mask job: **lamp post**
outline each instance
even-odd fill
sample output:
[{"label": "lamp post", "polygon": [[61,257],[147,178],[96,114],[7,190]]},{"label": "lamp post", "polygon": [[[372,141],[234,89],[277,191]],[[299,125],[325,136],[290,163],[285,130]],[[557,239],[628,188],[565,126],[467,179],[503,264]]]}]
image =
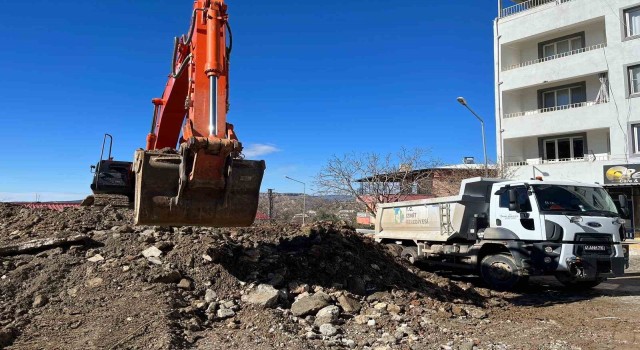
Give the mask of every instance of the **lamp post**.
[{"label": "lamp post", "polygon": [[306,183],[292,178],[288,176],[286,176],[284,177],[292,181],[297,182],[303,185],[303,203],[302,222],[303,227],[305,223],[306,209]]},{"label": "lamp post", "polygon": [[482,129],[483,152],[484,154],[484,165],[485,169],[484,173],[485,177],[488,177],[488,167],[487,158],[486,143],[486,139],[484,121],[482,118],[469,107],[466,101],[463,97],[458,97],[457,100],[461,105],[465,107],[480,121]]}]

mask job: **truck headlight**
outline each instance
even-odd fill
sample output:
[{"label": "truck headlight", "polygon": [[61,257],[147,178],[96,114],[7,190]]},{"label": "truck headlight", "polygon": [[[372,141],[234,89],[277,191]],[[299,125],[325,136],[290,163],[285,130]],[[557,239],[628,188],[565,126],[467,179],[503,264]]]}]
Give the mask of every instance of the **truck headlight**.
[{"label": "truck headlight", "polygon": [[546,246],[544,249],[546,253],[550,253],[549,254],[553,252],[553,248],[550,246]]}]

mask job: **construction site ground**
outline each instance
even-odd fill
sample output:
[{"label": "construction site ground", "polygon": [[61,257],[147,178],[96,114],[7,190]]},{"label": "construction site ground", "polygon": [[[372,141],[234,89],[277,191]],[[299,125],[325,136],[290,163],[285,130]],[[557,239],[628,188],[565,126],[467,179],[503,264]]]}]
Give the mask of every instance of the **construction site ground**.
[{"label": "construction site ground", "polygon": [[327,348],[392,349],[640,349],[640,256],[633,256],[627,276],[609,280],[593,290],[569,291],[550,278],[534,278],[526,289],[516,292],[498,292],[486,289],[477,277],[427,270],[395,259],[390,250],[347,226],[336,224],[314,224],[303,229],[292,225],[263,225],[241,229],[143,227],[131,226],[131,211],[122,208],[102,207],[67,208],[62,212],[0,204],[0,349],[322,349]]}]

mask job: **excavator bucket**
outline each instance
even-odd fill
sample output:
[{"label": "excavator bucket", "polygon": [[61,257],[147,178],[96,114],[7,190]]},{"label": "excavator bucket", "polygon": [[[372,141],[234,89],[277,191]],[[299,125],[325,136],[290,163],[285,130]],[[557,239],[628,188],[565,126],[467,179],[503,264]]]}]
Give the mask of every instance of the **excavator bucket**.
[{"label": "excavator bucket", "polygon": [[135,156],[134,169],[136,177],[135,192],[135,224],[147,225],[182,226],[237,227],[249,226],[254,222],[258,205],[260,187],[265,168],[265,161],[244,160],[234,159],[231,164],[226,187],[223,191],[214,191],[207,189],[188,189],[179,195],[180,171],[181,156],[175,152],[161,150],[155,151],[137,150]]}]

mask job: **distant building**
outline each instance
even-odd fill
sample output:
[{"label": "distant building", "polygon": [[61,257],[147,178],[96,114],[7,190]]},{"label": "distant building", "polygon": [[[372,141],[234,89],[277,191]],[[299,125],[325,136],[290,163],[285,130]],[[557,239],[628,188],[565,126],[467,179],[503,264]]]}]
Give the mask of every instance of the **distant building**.
[{"label": "distant building", "polygon": [[[482,176],[484,172],[484,165],[478,164],[470,157],[465,157],[465,164],[454,165],[413,170],[399,168],[398,173],[373,175],[356,181],[360,184],[360,196],[365,203],[373,203],[377,202],[373,197],[373,193],[380,183],[390,183],[389,187],[396,190],[386,194],[384,202],[392,202],[450,196],[458,194],[461,181],[468,178]],[[358,212],[356,218],[357,224],[370,225],[374,224],[374,220],[370,214],[365,212]],[[490,169],[491,173],[495,173],[495,169]]]},{"label": "distant building", "polygon": [[633,202],[635,218],[640,219],[640,71],[640,0],[543,0],[513,1],[499,0],[499,16],[494,23],[497,145],[499,159],[514,170],[514,178],[530,178],[535,176],[604,184],[614,196],[624,192]]}]

